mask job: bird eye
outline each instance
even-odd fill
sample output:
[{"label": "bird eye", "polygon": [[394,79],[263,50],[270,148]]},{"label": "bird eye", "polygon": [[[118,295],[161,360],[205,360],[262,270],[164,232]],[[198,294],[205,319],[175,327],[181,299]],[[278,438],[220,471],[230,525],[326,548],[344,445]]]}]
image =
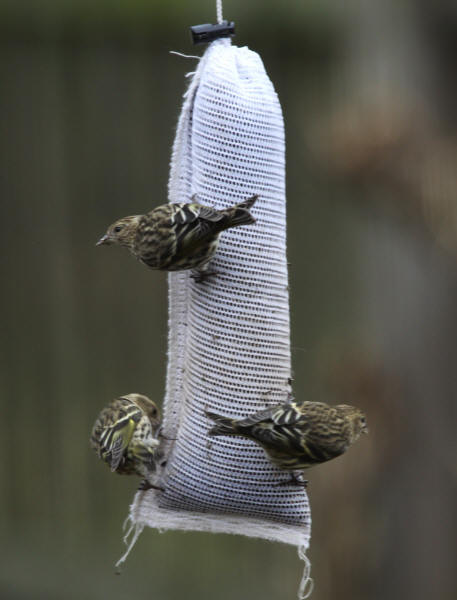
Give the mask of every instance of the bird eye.
[{"label": "bird eye", "polygon": [[361,421],[362,424],[366,424],[366,419],[365,417],[361,417],[360,421]]},{"label": "bird eye", "polygon": [[114,228],[114,232],[117,233],[121,231],[122,228],[123,227],[119,225]]}]

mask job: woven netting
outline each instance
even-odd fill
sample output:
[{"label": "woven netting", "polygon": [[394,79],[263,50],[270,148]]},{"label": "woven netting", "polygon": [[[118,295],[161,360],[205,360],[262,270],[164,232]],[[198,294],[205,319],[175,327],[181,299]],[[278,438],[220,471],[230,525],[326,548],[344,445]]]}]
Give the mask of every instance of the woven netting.
[{"label": "woven netting", "polygon": [[248,49],[233,47],[228,40],[218,40],[210,45],[199,63],[186,93],[174,144],[169,185],[170,202],[189,201],[194,193],[201,203],[218,208],[226,207],[256,194],[260,196],[252,211],[257,223],[224,232],[212,266],[218,274],[204,283],[196,283],[187,272],[169,274],[169,331],[168,366],[163,432],[166,437],[166,466],[158,478],[165,491],[151,490],[137,493],[129,515],[137,528],[144,526],[243,534],[308,547],[310,516],[308,501],[305,490],[289,485],[277,485],[290,477],[269,462],[261,448],[250,440],[236,437],[207,437],[211,424],[203,411],[210,410],[227,416],[242,417],[288,398],[291,368],[285,210],[285,149],[283,119],[277,96],[258,55]]}]

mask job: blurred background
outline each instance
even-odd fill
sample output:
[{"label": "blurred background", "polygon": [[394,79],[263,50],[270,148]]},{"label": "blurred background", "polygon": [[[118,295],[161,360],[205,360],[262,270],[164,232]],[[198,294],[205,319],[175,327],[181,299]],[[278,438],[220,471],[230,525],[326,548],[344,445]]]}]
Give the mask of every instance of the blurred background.
[{"label": "blurred background", "polygon": [[[138,481],[112,475],[88,447],[89,432],[100,408],[114,396],[136,390],[162,398],[166,363],[166,275],[149,272],[123,251],[95,249],[95,242],[115,218],[165,202],[170,150],[188,73],[196,63],[169,54],[169,49],[191,54],[203,52],[191,45],[187,26],[216,20],[213,0],[2,0],[0,4],[0,190],[3,214],[0,225],[2,295],[1,308],[0,400],[1,404],[0,593],[2,600],[55,599],[269,599],[295,598],[302,567],[291,547],[238,537],[145,530],[119,577],[112,566],[122,553],[121,528]],[[344,457],[309,472],[313,527],[310,555],[315,583],[314,600],[452,599],[456,597],[457,469],[456,457],[457,316],[457,4],[449,0],[259,1],[225,0],[224,16],[237,22],[236,44],[258,51],[281,99],[286,123],[289,246],[294,384],[296,397],[357,404],[367,412],[371,433]]]}]

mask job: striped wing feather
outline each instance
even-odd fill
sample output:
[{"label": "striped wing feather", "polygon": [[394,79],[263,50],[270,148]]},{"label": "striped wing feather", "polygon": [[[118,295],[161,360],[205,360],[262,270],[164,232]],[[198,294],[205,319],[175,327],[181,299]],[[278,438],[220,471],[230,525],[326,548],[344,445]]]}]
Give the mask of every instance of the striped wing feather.
[{"label": "striped wing feather", "polygon": [[100,436],[100,455],[104,457],[109,464],[112,471],[116,471],[119,467],[124,456],[126,450],[131,440],[137,423],[140,417],[140,412],[137,407],[132,407],[134,409],[127,412],[114,423],[110,425],[105,425]]}]

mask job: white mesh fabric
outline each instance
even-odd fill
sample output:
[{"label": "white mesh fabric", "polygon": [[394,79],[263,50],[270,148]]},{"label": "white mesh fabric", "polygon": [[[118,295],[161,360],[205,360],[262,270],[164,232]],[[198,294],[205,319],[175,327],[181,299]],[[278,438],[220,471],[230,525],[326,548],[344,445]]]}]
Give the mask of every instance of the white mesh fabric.
[{"label": "white mesh fabric", "polygon": [[261,448],[252,441],[236,437],[207,437],[211,423],[203,413],[207,409],[227,416],[242,417],[287,399],[289,390],[290,362],[288,279],[286,257],[284,128],[279,102],[259,56],[248,49],[231,46],[229,40],[218,40],[210,45],[201,60],[187,92],[174,143],[169,186],[170,202],[188,201],[195,192],[201,203],[218,208],[226,207],[258,193],[259,198],[252,211],[257,223],[224,232],[211,266],[218,274],[204,283],[196,283],[187,272],[169,274],[169,337],[167,389],[164,405],[164,435],[169,438],[167,462],[160,481],[165,491],[138,492],[131,510],[132,523],[156,527],[237,533],[306,546],[309,538],[310,514],[305,490],[289,485],[276,485],[290,476],[270,464]]}]

